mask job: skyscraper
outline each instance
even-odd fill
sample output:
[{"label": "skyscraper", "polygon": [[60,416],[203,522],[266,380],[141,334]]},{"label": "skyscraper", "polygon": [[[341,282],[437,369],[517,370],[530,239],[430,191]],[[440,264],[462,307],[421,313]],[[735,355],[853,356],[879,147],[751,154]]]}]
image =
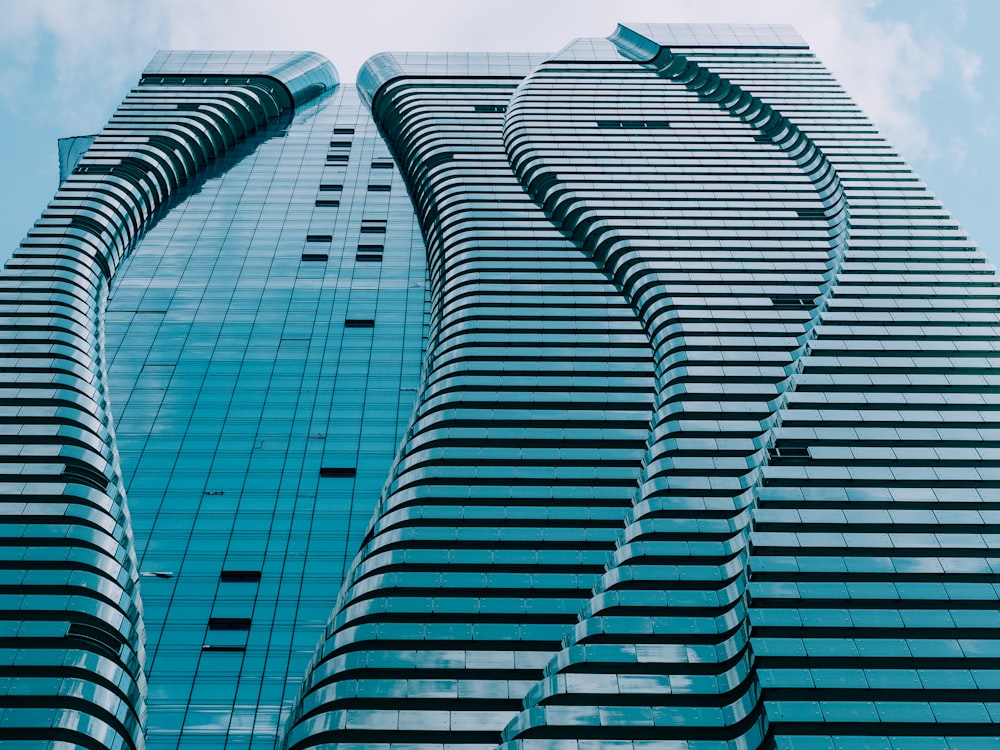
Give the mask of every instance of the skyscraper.
[{"label": "skyscraper", "polygon": [[6,388],[5,691],[0,737],[26,746],[153,747],[658,748],[985,749],[1000,746],[1000,627],[994,357],[999,310],[995,272],[789,27],[627,25],[607,39],[578,39],[556,54],[383,53],[366,62],[355,90],[339,83],[329,63],[310,53],[161,53],[81,159],[4,274]]}]

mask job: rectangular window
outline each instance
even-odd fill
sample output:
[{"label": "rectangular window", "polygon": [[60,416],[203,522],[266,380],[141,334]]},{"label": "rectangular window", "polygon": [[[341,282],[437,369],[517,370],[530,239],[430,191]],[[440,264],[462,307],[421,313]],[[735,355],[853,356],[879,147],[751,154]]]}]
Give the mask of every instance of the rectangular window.
[{"label": "rectangular window", "polygon": [[308,234],[306,238],[307,242],[332,242],[333,237],[329,234]]},{"label": "rectangular window", "polygon": [[356,475],[356,469],[352,467],[320,467],[320,476],[324,478],[354,478]]},{"label": "rectangular window", "polygon": [[507,110],[505,105],[474,105],[474,112],[487,113],[503,113]]},{"label": "rectangular window", "polygon": [[259,582],[261,579],[261,572],[256,570],[222,570],[220,576],[220,582]]},{"label": "rectangular window", "polygon": [[341,192],[343,189],[343,184],[324,183],[320,185],[319,190],[322,192]]},{"label": "rectangular window", "polygon": [[385,233],[387,228],[387,224],[386,220],[362,220],[360,231],[363,233]]},{"label": "rectangular window", "polygon": [[371,165],[371,169],[392,169],[394,165],[391,161],[374,161]]},{"label": "rectangular window", "polygon": [[250,629],[251,625],[251,618],[221,617],[214,617],[209,619],[208,630],[237,631],[245,631]]},{"label": "rectangular window", "polygon": [[328,164],[346,164],[349,160],[349,156],[345,154],[328,154],[326,160]]},{"label": "rectangular window", "polygon": [[797,213],[800,218],[815,218],[822,219],[826,218],[825,210],[821,208],[807,208],[805,209],[798,209]]},{"label": "rectangular window", "polygon": [[316,253],[304,253],[300,256],[302,261],[317,262],[328,262],[328,254]]},{"label": "rectangular window", "polygon": [[384,250],[384,245],[368,244],[359,244],[357,248],[356,261],[363,262],[382,262]]},{"label": "rectangular window", "polygon": [[352,145],[352,141],[330,141],[329,145],[333,148],[347,148],[349,149]]},{"label": "rectangular window", "polygon": [[373,329],[375,323],[373,319],[345,319],[345,328],[356,328]]},{"label": "rectangular window", "polygon": [[793,296],[775,296],[770,298],[774,307],[789,308],[798,308],[811,307],[815,304],[813,298]]},{"label": "rectangular window", "polygon": [[669,122],[660,120],[652,121],[628,120],[598,120],[596,123],[598,128],[607,129],[666,129],[670,127]]},{"label": "rectangular window", "polygon": [[355,131],[355,128],[345,127],[335,127],[333,131],[333,135],[353,135]]},{"label": "rectangular window", "polygon": [[387,192],[391,191],[391,185],[385,184],[368,184],[368,192]]},{"label": "rectangular window", "polygon": [[315,204],[318,207],[339,207],[340,201],[336,199],[321,199],[316,199]]},{"label": "rectangular window", "polygon": [[770,463],[777,465],[801,465],[807,463],[812,459],[807,445],[794,444],[784,440],[779,440],[775,444],[769,451],[769,455]]}]

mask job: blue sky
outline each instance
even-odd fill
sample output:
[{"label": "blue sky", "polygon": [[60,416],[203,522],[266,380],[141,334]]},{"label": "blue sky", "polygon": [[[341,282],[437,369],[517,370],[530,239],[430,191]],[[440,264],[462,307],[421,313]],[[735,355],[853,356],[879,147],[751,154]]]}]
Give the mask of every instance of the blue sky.
[{"label": "blue sky", "polygon": [[993,175],[1000,174],[1000,85],[994,72],[1000,68],[1000,48],[994,42],[1000,23],[1000,2],[993,0],[753,0],[547,0],[368,0],[364,2],[275,0],[0,0],[0,159],[4,174],[0,184],[0,260],[7,259],[57,188],[57,138],[97,132],[157,49],[312,49],[330,57],[345,82],[353,82],[358,67],[370,54],[387,49],[434,50],[556,50],[577,36],[607,36],[619,20],[659,22],[777,22],[794,24],[830,69],[987,254],[1000,265],[1000,224],[996,220],[998,190]]}]

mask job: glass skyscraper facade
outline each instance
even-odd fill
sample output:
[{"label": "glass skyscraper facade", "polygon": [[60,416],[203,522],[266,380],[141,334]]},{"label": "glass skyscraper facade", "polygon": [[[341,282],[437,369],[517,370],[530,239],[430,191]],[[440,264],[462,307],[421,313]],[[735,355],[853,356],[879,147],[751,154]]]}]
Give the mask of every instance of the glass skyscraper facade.
[{"label": "glass skyscraper facade", "polygon": [[370,58],[350,87],[315,53],[159,53],[100,135],[62,148],[66,180],[3,274],[3,594],[0,740],[9,747],[486,750],[976,750],[1000,747],[1000,507],[995,360],[1000,320],[996,272],[789,27],[626,24],[607,39],[579,39],[553,54],[386,53]]}]

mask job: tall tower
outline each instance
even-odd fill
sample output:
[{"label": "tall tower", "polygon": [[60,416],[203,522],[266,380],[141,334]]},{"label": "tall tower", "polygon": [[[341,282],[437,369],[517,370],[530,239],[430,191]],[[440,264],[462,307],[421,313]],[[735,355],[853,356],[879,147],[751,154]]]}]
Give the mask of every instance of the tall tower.
[{"label": "tall tower", "polygon": [[[353,557],[404,431],[418,381],[425,326],[426,256],[406,190],[367,110],[351,87],[330,86],[214,165],[139,241],[114,287],[106,318],[110,387],[139,558],[148,642],[148,748],[272,748],[333,605],[347,563]],[[143,80],[190,65],[199,56],[171,53],[155,57]],[[227,69],[239,53],[205,54],[203,65]]]},{"label": "tall tower", "polygon": [[3,365],[3,520],[4,576],[3,695],[0,701],[0,738],[6,743],[34,747],[141,748],[146,699],[145,639],[137,581],[139,574],[109,405],[104,315],[116,273],[137,240],[205,168],[312,96],[335,83],[334,70],[314,55],[248,56],[240,65],[202,68],[195,59],[176,69],[155,70],[134,89],[64,183],[0,277]]},{"label": "tall tower", "polygon": [[3,646],[8,657],[0,740],[37,748],[45,741],[117,748],[156,748],[272,747],[295,693],[404,430],[418,378],[425,324],[425,254],[403,185],[367,111],[350,87],[339,87],[331,64],[313,53],[172,53],[160,53],[65,182],[5,271],[7,467],[5,530],[12,625]]},{"label": "tall tower", "polygon": [[75,166],[83,142],[65,144],[67,180],[0,279],[4,296],[5,593],[0,741],[99,748],[380,748],[490,750],[646,749],[965,750],[997,747],[1000,627],[994,361],[1000,309],[994,270],[788,26],[626,25],[607,39],[578,39],[556,54],[382,53],[366,62],[353,89],[314,53],[161,53]]},{"label": "tall tower", "polygon": [[991,748],[995,740],[996,571],[992,411],[998,291],[993,270],[789,27],[627,25],[607,39],[583,39],[544,59],[518,57],[377,55],[358,81],[406,176],[428,242],[433,305],[423,387],[407,437],[305,686],[285,747],[530,748]]}]

